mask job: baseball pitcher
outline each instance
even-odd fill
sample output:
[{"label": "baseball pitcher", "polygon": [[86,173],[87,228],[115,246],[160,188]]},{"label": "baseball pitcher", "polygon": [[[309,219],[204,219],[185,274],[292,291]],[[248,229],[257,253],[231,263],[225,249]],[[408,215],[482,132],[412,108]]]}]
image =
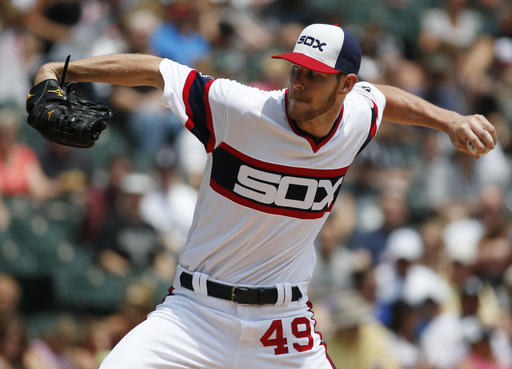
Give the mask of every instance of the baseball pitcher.
[{"label": "baseball pitcher", "polygon": [[[67,78],[74,81],[92,81],[128,86],[149,85],[162,90],[162,103],[174,112],[204,146],[208,159],[188,240],[180,256],[175,280],[168,296],[143,322],[124,337],[103,362],[100,369],[213,368],[273,369],[282,368],[333,369],[320,333],[316,329],[306,290],[315,264],[314,240],[329,214],[342,187],[344,178],[354,159],[373,139],[382,120],[428,127],[447,133],[456,148],[476,158],[495,147],[497,138],[494,128],[482,115],[466,116],[433,105],[400,89],[357,81],[362,53],[357,41],[347,30],[335,25],[313,24],[302,31],[292,52],[275,56],[291,62],[287,89],[267,92],[227,79],[216,79],[168,59],[139,54],[111,55],[82,59],[69,63]],[[62,100],[53,100],[65,63],[48,63],[40,68],[27,102],[30,123],[50,139],[77,146],[91,146],[110,116],[110,111],[100,107],[92,125],[84,117],[77,123],[72,105],[68,104],[65,89],[61,88]]]}]

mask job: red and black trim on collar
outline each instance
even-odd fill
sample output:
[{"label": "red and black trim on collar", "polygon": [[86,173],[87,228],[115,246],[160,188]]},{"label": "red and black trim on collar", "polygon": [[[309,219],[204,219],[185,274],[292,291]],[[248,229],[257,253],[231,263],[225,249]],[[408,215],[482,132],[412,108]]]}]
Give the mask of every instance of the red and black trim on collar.
[{"label": "red and black trim on collar", "polygon": [[209,100],[208,96],[210,87],[214,80],[212,77],[203,75],[192,69],[187,78],[183,90],[182,96],[188,118],[185,127],[197,137],[203,144],[207,152],[211,152],[215,146],[215,137]]},{"label": "red and black trim on collar", "polygon": [[302,137],[307,140],[311,147],[314,153],[315,153],[331,139],[337,130],[341,122],[343,115],[344,107],[343,105],[339,115],[336,119],[328,134],[324,137],[318,138],[300,129],[297,125],[288,115],[288,88],[285,91],[285,111],[288,122],[293,132],[297,135]]}]

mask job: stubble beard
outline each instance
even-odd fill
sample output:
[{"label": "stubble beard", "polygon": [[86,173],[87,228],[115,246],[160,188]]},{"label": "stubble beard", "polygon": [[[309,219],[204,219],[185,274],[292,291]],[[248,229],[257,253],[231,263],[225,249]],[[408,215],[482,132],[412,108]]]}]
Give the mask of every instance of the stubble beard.
[{"label": "stubble beard", "polygon": [[289,117],[295,122],[298,123],[309,121],[327,112],[333,107],[336,102],[337,90],[337,85],[330,95],[320,107],[307,109],[301,112],[297,112],[290,110],[288,112]]}]

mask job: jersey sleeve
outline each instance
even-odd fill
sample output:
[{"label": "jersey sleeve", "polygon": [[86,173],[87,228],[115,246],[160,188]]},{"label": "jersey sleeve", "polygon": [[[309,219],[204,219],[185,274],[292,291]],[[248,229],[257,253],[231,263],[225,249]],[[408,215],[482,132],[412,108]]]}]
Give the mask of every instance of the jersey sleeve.
[{"label": "jersey sleeve", "polygon": [[357,82],[352,91],[355,94],[360,98],[367,101],[371,113],[371,117],[369,120],[369,124],[367,129],[366,138],[362,145],[359,149],[357,154],[359,154],[370,142],[374,137],[381,123],[384,110],[385,109],[386,101],[385,97],[382,92],[369,82]]},{"label": "jersey sleeve", "polygon": [[210,152],[215,148],[216,144],[221,141],[226,129],[227,121],[226,117],[227,89],[221,86],[225,80],[217,80],[201,73],[191,68],[168,59],[163,59],[159,67],[164,83],[164,90],[161,99],[162,103],[176,114],[188,130],[197,137],[204,146],[206,151]]}]

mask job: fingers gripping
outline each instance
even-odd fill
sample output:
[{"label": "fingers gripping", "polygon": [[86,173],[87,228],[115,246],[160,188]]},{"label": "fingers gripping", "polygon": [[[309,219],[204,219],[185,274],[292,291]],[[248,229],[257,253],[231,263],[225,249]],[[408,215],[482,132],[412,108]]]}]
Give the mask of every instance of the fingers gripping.
[{"label": "fingers gripping", "polygon": [[465,117],[466,122],[462,130],[463,137],[461,137],[462,141],[467,145],[461,149],[473,157],[478,158],[487,153],[495,147],[497,139],[495,128],[483,115],[473,115],[471,116]]}]

